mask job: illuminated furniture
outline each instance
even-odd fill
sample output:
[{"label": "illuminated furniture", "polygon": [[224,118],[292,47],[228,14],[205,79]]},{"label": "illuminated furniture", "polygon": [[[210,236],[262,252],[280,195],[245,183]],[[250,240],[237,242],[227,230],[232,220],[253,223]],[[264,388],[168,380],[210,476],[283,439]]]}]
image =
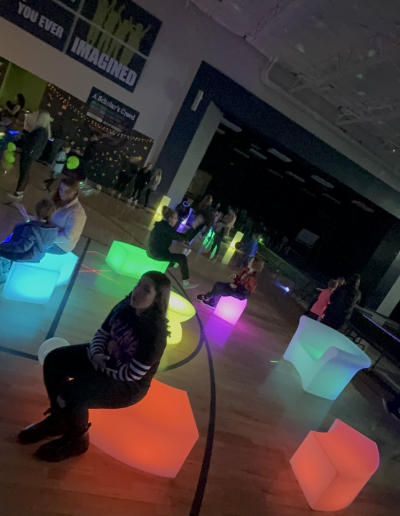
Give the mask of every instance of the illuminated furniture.
[{"label": "illuminated furniture", "polygon": [[350,340],[342,334],[331,328],[307,317],[302,315],[297,329],[283,357],[294,365],[300,376],[303,388],[306,392],[334,401],[357,372],[361,369],[369,368],[371,364],[369,357]]},{"label": "illuminated furniture", "polygon": [[342,509],[351,504],[379,466],[379,452],[376,443],[341,421],[336,420],[327,433],[310,432],[290,461],[291,466],[310,507],[318,511],[334,511]]},{"label": "illuminated furniture", "polygon": [[63,347],[69,346],[69,342],[64,339],[55,337],[47,340],[40,345],[38,352],[38,359],[40,364],[43,365],[46,357],[50,352],[56,349]]},{"label": "illuminated furniture", "polygon": [[128,465],[156,475],[172,478],[176,476],[197,440],[199,435],[187,393],[182,390],[174,388],[153,379],[147,395],[137,404],[127,408],[108,410],[98,409],[90,411],[90,420],[92,424],[90,431],[90,436],[92,443],[109,455]]},{"label": "illuminated furniture", "polygon": [[157,222],[162,220],[162,210],[163,206],[168,206],[171,201],[171,199],[167,196],[163,196],[152,219],[148,228],[150,231],[154,228],[154,224]]},{"label": "illuminated furniture", "polygon": [[148,256],[145,250],[133,245],[118,241],[114,241],[106,257],[106,263],[118,274],[135,278],[140,279],[143,274],[149,271],[156,271],[164,273],[170,263],[166,261],[158,261],[154,260]]},{"label": "illuminated furniture", "polygon": [[178,344],[182,339],[182,328],[181,323],[191,318],[195,315],[196,311],[193,305],[183,297],[178,294],[171,292],[166,316],[169,322],[168,324],[171,335],[167,340],[167,344],[171,345]]},{"label": "illuminated furniture", "polygon": [[242,239],[244,235],[241,231],[237,231],[226,252],[222,260],[223,265],[224,264],[228,264],[230,261],[236,250],[236,244],[240,242]]},{"label": "illuminated furniture", "polygon": [[76,255],[71,252],[64,255],[46,254],[42,260],[38,263],[28,262],[14,262],[12,266],[3,290],[4,297],[8,299],[43,304],[48,302],[55,288],[55,287],[67,284],[75,268],[78,258]]},{"label": "illuminated furniture", "polygon": [[242,300],[229,296],[222,296],[219,300],[215,309],[214,315],[219,317],[223,319],[229,323],[235,325],[246,307],[247,303],[247,299]]},{"label": "illuminated furniture", "polygon": [[293,292],[295,288],[295,282],[283,276],[279,276],[275,281],[275,285],[286,293]]}]

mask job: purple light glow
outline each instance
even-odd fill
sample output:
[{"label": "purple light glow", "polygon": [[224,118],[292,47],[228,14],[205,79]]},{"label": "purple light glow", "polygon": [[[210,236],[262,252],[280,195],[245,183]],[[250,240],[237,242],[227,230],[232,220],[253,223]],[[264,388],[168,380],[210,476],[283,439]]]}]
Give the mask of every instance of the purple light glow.
[{"label": "purple light glow", "polygon": [[205,326],[205,333],[208,339],[216,344],[221,347],[223,347],[228,339],[234,327],[233,325],[226,322],[222,320],[214,314],[212,314],[207,322]]},{"label": "purple light glow", "polygon": [[233,297],[227,296],[225,297],[221,297],[219,301],[215,310],[214,315],[215,315],[223,319],[229,323],[235,325],[240,317],[245,308],[247,304],[247,300],[240,300]]}]

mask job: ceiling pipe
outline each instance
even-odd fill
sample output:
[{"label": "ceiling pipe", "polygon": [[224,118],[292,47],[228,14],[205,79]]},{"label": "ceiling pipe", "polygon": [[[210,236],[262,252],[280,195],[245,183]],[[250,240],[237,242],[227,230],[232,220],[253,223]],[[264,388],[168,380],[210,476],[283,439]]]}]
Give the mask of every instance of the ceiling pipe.
[{"label": "ceiling pipe", "polygon": [[332,124],[310,108],[294,97],[280,86],[270,79],[270,73],[272,69],[278,61],[279,56],[273,56],[261,72],[261,82],[307,116],[317,120],[317,122],[332,134],[340,139],[343,143],[348,145],[372,162],[373,167],[369,167],[363,164],[361,160],[356,160],[346,152],[336,149],[343,154],[373,175],[390,186],[397,191],[400,191],[400,180],[395,174],[395,172],[376,156],[368,151],[367,149],[349,137],[332,123]]}]

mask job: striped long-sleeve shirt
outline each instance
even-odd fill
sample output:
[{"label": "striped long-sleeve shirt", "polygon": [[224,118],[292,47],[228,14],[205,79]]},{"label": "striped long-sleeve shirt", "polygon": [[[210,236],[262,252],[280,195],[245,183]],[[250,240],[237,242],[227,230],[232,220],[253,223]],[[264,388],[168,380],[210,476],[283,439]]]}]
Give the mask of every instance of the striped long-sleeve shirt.
[{"label": "striped long-sleeve shirt", "polygon": [[138,316],[135,309],[130,306],[130,296],[116,305],[102,325],[100,329],[96,332],[90,345],[91,355],[104,354],[111,357],[107,364],[107,368],[116,370],[115,372],[107,371],[92,360],[93,367],[97,370],[101,371],[117,380],[126,381],[150,381],[156,372],[166,345],[167,330],[165,321],[151,319],[149,315],[144,314]]}]

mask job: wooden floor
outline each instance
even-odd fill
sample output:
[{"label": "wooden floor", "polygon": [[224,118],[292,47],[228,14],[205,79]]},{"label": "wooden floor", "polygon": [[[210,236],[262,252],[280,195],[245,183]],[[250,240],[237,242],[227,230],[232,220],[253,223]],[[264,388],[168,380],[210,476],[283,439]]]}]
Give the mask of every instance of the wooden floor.
[{"label": "wooden floor", "polygon": [[[215,280],[225,280],[232,271],[219,263],[211,263],[195,252],[188,257],[193,280],[202,286],[187,293],[196,306],[199,317],[184,323],[184,336],[180,345],[168,347],[157,379],[187,391],[199,430],[200,437],[177,477],[173,479],[160,478],[128,467],[105,454],[93,445],[84,456],[59,464],[52,465],[39,462],[31,455],[36,446],[24,447],[17,444],[15,437],[20,428],[40,419],[47,406],[40,364],[35,360],[39,346],[45,339],[55,321],[59,321],[54,333],[74,344],[89,341],[113,305],[131,289],[132,282],[111,272],[104,259],[111,242],[117,238],[138,245],[147,239],[146,226],[152,216],[143,210],[128,210],[125,204],[102,194],[82,199],[89,219],[76,251],[84,260],[61,315],[59,310],[67,287],[58,287],[47,306],[0,300],[0,514],[6,516],[194,516],[198,514],[206,516],[307,516],[311,512],[290,468],[289,460],[310,430],[326,431],[337,417],[377,442],[381,457],[380,468],[352,505],[341,513],[348,516],[385,516],[398,513],[400,502],[400,428],[383,412],[380,399],[381,390],[367,373],[359,373],[334,403],[305,393],[301,388],[299,377],[292,365],[282,360],[282,355],[294,332],[302,309],[267,280],[262,291],[253,295],[243,316],[230,334],[224,326],[216,327],[208,309],[194,302],[196,294],[206,291]],[[7,204],[4,189],[14,186],[15,174],[0,177],[0,239],[7,235],[19,218],[18,212]],[[37,165],[26,195],[28,209],[43,195],[37,184],[47,171]],[[172,269],[175,287],[179,289],[179,270]],[[201,324],[209,337],[203,340]],[[89,240],[87,251],[82,254]]]}]

